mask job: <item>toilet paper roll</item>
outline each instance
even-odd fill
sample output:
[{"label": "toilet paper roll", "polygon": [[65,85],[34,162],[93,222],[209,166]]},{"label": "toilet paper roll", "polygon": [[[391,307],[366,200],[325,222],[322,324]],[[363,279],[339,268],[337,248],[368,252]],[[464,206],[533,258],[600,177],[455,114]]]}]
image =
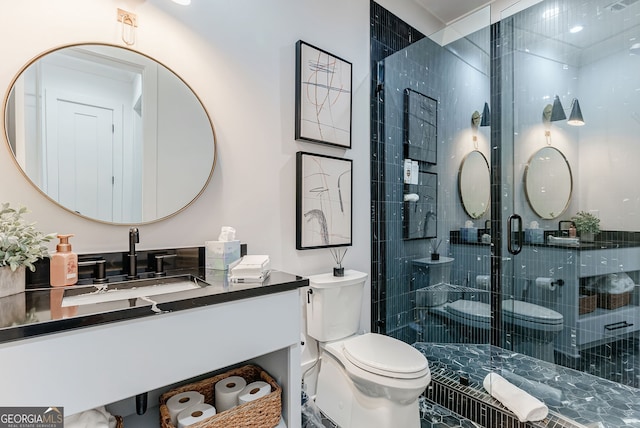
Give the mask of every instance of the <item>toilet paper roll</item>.
[{"label": "toilet paper roll", "polygon": [[263,397],[267,395],[271,392],[271,386],[267,383],[263,381],[257,381],[249,384],[242,390],[238,396],[238,405],[239,405],[253,401]]},{"label": "toilet paper roll", "polygon": [[177,418],[180,412],[192,406],[204,403],[204,396],[200,393],[196,391],[187,391],[175,395],[169,398],[166,403],[171,419],[173,425],[177,427]]},{"label": "toilet paper roll", "polygon": [[537,286],[544,289],[552,291],[555,291],[556,287],[556,284],[554,283],[552,278],[538,277],[535,282],[536,286]]},{"label": "toilet paper roll", "polygon": [[488,275],[477,275],[476,278],[476,287],[480,289],[487,290],[489,289],[491,285],[490,276]]},{"label": "toilet paper roll", "polygon": [[177,427],[180,428],[185,428],[196,423],[207,419],[216,414],[216,408],[210,405],[205,403],[201,403],[192,406],[184,410],[179,414],[177,418],[178,422]]},{"label": "toilet paper roll", "polygon": [[238,404],[238,396],[247,385],[246,380],[240,376],[231,376],[217,382],[214,387],[215,393],[215,404],[218,411],[221,412],[225,411],[234,407]]}]

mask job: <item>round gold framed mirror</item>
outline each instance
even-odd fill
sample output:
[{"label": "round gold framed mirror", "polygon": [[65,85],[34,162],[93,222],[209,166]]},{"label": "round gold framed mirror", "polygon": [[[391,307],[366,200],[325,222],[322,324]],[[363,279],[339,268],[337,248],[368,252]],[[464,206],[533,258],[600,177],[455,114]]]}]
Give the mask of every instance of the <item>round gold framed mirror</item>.
[{"label": "round gold framed mirror", "polygon": [[525,193],[530,206],[535,213],[543,219],[554,219],[562,215],[569,205],[572,193],[572,174],[570,166],[564,155],[557,149],[553,147],[544,147],[536,152],[530,159],[525,170],[524,181]]},{"label": "round gold framed mirror", "polygon": [[41,54],[22,69],[14,79],[5,98],[5,136],[16,163],[32,184],[45,196],[69,211],[89,219],[112,224],[140,224],[154,222],[174,215],[190,205],[204,190],[212,176],[216,161],[216,143],[214,127],[200,99],[184,81],[167,67],[150,57],[126,48],[103,44],[77,44],[54,49]]},{"label": "round gold framed mirror", "polygon": [[489,208],[490,196],[490,170],[488,162],[483,153],[475,149],[465,157],[460,167],[458,181],[460,198],[465,211],[471,218],[476,219],[482,217]]}]

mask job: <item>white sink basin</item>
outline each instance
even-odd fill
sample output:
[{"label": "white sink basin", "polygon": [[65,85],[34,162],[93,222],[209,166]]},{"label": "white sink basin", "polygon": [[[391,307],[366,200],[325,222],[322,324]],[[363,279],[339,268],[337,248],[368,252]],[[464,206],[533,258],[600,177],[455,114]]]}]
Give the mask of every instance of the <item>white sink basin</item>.
[{"label": "white sink basin", "polygon": [[96,285],[97,289],[93,291],[89,291],[85,288],[81,290],[75,289],[71,289],[65,290],[65,295],[62,301],[62,307],[77,306],[108,302],[161,295],[198,289],[207,284],[199,279],[190,275],[185,275],[177,277],[145,279],[111,284],[107,284],[100,286]]}]

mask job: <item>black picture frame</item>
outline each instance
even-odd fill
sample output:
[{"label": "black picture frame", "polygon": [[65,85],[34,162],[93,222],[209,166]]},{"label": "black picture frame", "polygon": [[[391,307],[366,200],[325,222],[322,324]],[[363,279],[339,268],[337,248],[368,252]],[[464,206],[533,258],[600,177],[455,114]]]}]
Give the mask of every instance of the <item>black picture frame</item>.
[{"label": "black picture frame", "polygon": [[438,101],[435,99],[407,87],[404,91],[404,157],[410,159],[425,162],[432,165],[437,165],[437,129]]},{"label": "black picture frame", "polygon": [[324,50],[300,40],[296,43],[295,131],[295,140],[325,144],[345,148],[351,148],[352,134],[352,64],[345,60]]},{"label": "black picture frame", "polygon": [[353,160],[305,152],[297,152],[296,157],[296,249],[300,250],[348,246],[352,246],[352,233],[353,227],[352,218]]}]

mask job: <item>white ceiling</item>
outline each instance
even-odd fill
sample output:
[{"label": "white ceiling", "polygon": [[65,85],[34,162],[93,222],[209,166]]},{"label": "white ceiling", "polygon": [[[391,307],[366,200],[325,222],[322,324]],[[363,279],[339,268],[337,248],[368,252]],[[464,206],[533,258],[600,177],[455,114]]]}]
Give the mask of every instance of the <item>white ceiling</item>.
[{"label": "white ceiling", "polygon": [[492,0],[413,0],[418,4],[424,8],[445,24],[449,24],[454,21],[492,2]]},{"label": "white ceiling", "polygon": [[[511,8],[515,14],[517,5],[528,5],[531,12],[515,20],[513,24],[522,32],[518,41],[520,48],[545,56],[552,52],[561,52],[565,62],[576,65],[592,62],[623,48],[629,48],[640,41],[640,27],[632,17],[640,15],[640,0],[591,0],[587,3],[583,0],[565,0],[559,3],[562,7],[556,9],[556,13],[547,18],[542,16],[555,3],[533,0],[412,0],[447,26],[437,33],[429,36],[434,40],[444,45],[477,29],[486,26],[489,19],[483,15],[473,13],[490,4],[502,14]],[[568,30],[576,24],[580,24],[585,28],[580,32],[572,35]],[[470,21],[476,14],[479,20],[476,24]],[[598,12],[594,14],[594,6]]]}]

